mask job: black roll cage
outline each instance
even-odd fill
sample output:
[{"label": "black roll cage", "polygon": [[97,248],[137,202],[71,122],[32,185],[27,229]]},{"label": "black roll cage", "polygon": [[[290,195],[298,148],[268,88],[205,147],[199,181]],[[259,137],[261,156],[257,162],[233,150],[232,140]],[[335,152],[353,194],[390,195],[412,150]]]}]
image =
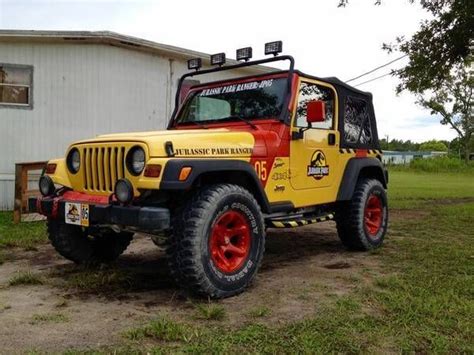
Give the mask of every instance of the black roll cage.
[{"label": "black roll cage", "polygon": [[[283,55],[254,61],[249,61],[227,66],[223,66],[215,68],[191,72],[182,75],[179,81],[175,97],[175,106],[170,120],[168,126],[170,130],[173,126],[180,107],[180,96],[182,85],[185,79],[196,76],[201,75],[229,70],[237,69],[257,65],[279,61],[285,61],[287,60],[291,63],[288,71],[287,84],[284,96],[285,97],[284,106],[279,118],[283,122],[289,123],[289,112],[288,107],[291,96],[292,79],[293,77],[295,61],[293,57],[289,55]],[[236,78],[228,80],[235,80]]]}]

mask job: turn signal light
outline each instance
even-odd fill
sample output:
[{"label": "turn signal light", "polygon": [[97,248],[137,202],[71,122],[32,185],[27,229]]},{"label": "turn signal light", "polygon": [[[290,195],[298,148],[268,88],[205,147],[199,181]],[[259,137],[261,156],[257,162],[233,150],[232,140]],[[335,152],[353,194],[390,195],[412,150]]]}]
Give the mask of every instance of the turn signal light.
[{"label": "turn signal light", "polygon": [[57,164],[53,163],[49,163],[51,164],[47,164],[45,172],[47,173],[45,174],[54,174],[57,166]]},{"label": "turn signal light", "polygon": [[192,170],[192,168],[190,167],[183,167],[180,172],[179,177],[179,181],[185,181],[189,176]]},{"label": "turn signal light", "polygon": [[146,166],[144,174],[145,177],[151,177],[156,178],[160,176],[161,172],[162,166],[158,164],[150,164]]}]

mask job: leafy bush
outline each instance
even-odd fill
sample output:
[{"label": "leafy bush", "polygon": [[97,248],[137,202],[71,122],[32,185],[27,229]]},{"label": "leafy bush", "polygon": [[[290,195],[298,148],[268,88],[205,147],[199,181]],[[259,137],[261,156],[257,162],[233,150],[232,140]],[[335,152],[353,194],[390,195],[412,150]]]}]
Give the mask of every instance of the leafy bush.
[{"label": "leafy bush", "polygon": [[396,166],[391,166],[390,170],[406,171],[407,170],[423,172],[440,173],[440,172],[455,173],[474,173],[474,163],[466,163],[462,160],[456,158],[444,156],[429,158],[419,159],[413,159],[409,164]]}]

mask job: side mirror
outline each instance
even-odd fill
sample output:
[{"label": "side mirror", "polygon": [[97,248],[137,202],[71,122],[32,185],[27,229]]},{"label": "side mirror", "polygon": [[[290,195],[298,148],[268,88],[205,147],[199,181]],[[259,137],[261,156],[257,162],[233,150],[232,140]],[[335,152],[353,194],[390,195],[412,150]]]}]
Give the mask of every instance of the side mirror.
[{"label": "side mirror", "polygon": [[326,120],[326,116],[325,103],[324,101],[314,100],[315,101],[311,101],[307,102],[306,119],[308,124],[315,122],[323,122]]}]

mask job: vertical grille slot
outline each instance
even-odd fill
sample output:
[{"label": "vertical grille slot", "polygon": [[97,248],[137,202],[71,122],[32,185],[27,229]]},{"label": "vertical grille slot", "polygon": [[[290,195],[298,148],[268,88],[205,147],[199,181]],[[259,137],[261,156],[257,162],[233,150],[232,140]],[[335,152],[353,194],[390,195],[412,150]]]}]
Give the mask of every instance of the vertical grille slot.
[{"label": "vertical grille slot", "polygon": [[102,148],[103,152],[103,163],[102,165],[104,169],[104,177],[105,181],[104,188],[105,191],[109,191],[112,189],[111,186],[110,176],[109,159],[110,153],[109,155],[110,148]]},{"label": "vertical grille slot", "polygon": [[110,169],[112,185],[113,185],[112,188],[113,190],[116,181],[117,181],[116,165],[117,153],[116,148],[111,148],[111,153],[109,165],[110,165]]},{"label": "vertical grille slot", "polygon": [[94,148],[90,148],[90,160],[91,180],[91,189],[94,191],[97,185],[96,174],[96,153]]},{"label": "vertical grille slot", "polygon": [[100,191],[105,190],[104,185],[104,174],[103,169],[104,171],[103,160],[103,149],[101,148],[96,148],[97,150],[97,161],[98,181],[98,190]]},{"label": "vertical grille slot", "polygon": [[82,161],[81,165],[83,168],[84,189],[87,190],[88,188],[88,179],[87,174],[88,170],[87,157],[87,148],[83,148],[81,156],[82,156]]}]

